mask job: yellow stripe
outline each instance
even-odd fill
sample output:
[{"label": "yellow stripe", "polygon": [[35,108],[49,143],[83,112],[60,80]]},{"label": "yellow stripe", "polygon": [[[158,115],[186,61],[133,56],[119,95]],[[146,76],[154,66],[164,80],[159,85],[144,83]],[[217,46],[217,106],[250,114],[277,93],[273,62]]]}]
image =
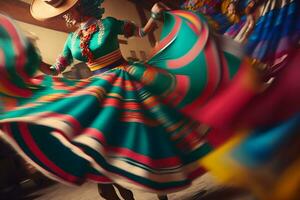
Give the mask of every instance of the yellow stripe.
[{"label": "yellow stripe", "polygon": [[89,67],[91,71],[95,71],[107,66],[108,65],[112,64],[117,61],[121,59],[122,57],[122,53],[121,55],[120,49],[117,50],[107,55],[101,57],[95,60],[91,63],[88,63],[88,67]]},{"label": "yellow stripe", "polygon": [[109,55],[111,56],[106,57],[102,57],[95,60],[94,62],[88,64],[91,66],[97,65],[102,63],[107,62],[111,60],[114,60],[115,58],[119,58],[123,55],[120,54],[122,53],[118,51],[118,52],[111,54]]}]

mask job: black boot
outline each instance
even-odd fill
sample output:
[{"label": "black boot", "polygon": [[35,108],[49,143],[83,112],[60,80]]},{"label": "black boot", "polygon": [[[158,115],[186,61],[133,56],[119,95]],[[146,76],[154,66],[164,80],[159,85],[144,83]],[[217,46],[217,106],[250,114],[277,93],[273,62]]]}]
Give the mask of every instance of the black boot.
[{"label": "black boot", "polygon": [[119,191],[121,196],[126,200],[134,200],[134,197],[132,191],[130,191],[130,190],[123,187],[117,184],[113,184]]},{"label": "black boot", "polygon": [[98,192],[100,196],[107,200],[120,200],[120,199],[117,194],[113,186],[113,184],[98,184]]}]

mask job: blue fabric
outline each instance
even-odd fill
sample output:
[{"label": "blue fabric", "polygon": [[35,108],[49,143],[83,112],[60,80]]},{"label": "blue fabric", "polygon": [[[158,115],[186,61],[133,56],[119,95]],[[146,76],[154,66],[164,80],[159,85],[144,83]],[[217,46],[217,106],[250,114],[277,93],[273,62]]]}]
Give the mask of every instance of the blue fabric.
[{"label": "blue fabric", "polygon": [[270,160],[276,156],[276,152],[279,151],[282,146],[292,138],[296,134],[300,127],[300,112],[286,121],[280,124],[268,128],[255,130],[236,148],[234,149],[232,153],[235,158],[245,164],[249,166],[255,167],[255,166],[263,164]]}]

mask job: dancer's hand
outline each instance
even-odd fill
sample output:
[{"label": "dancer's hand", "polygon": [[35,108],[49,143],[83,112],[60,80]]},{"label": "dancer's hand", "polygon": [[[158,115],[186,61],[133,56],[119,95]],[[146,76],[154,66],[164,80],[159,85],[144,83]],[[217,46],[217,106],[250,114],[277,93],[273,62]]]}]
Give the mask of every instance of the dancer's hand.
[{"label": "dancer's hand", "polygon": [[170,8],[161,2],[158,2],[154,4],[151,10],[152,13],[160,13],[167,10],[171,10]]},{"label": "dancer's hand", "polygon": [[39,68],[41,72],[43,72],[45,74],[54,76],[58,75],[58,73],[50,67],[52,66],[42,61],[40,65],[40,68]]},{"label": "dancer's hand", "polygon": [[162,14],[160,14],[164,11],[169,10],[171,9],[162,3],[160,2],[154,4],[151,10],[151,17],[148,21],[146,25],[141,29],[143,34],[135,34],[137,35],[141,35],[143,36],[142,37],[146,35],[150,32],[154,31],[157,27],[156,20],[161,20],[162,18]]}]

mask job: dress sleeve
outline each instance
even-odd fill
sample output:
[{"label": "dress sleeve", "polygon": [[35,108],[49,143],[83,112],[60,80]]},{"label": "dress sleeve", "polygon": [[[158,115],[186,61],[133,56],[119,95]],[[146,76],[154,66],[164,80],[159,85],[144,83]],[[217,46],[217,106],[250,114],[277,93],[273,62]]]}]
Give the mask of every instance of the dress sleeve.
[{"label": "dress sleeve", "polygon": [[112,17],[110,17],[108,18],[112,21],[114,29],[118,35],[123,35],[128,38],[128,37],[135,36],[139,36],[140,31],[141,33],[141,28],[137,26],[134,22],[127,20],[119,20]]},{"label": "dress sleeve", "polygon": [[55,64],[51,67],[54,68],[56,72],[60,73],[64,71],[68,65],[69,66],[73,61],[73,57],[71,51],[70,45],[72,40],[72,35],[74,34],[69,34],[69,35],[66,42],[65,43],[62,54],[57,58]]}]

